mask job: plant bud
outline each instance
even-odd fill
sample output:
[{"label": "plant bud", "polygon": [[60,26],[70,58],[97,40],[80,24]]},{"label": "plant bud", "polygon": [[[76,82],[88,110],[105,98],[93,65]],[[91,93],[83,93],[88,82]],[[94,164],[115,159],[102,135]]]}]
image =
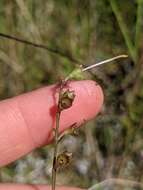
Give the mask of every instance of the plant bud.
[{"label": "plant bud", "polygon": [[67,109],[71,107],[74,99],[75,97],[74,91],[70,91],[69,89],[64,92],[61,92],[61,93],[58,105],[59,110],[61,111],[65,109]]}]

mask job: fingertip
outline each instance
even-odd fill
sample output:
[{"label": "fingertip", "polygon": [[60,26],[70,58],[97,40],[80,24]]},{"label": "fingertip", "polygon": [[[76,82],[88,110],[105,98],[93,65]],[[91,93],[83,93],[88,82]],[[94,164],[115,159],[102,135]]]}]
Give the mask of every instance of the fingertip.
[{"label": "fingertip", "polygon": [[102,88],[95,82],[90,80],[86,80],[82,81],[74,81],[70,83],[69,87],[73,90],[75,91],[75,98],[72,107],[64,111],[63,112],[61,116],[61,129],[64,130],[69,126],[76,122],[80,124],[81,123],[84,121],[92,119],[100,112],[103,102],[104,97],[103,94]]},{"label": "fingertip", "polygon": [[[44,145],[48,143],[49,139],[52,129],[56,124],[56,119],[55,117],[56,113],[56,109],[58,98],[58,93],[56,84],[51,86],[43,88],[33,92],[23,95],[19,97],[19,107],[26,123],[34,143],[36,147]],[[75,98],[72,106],[68,109],[62,111],[60,118],[60,131],[63,131],[74,123],[80,124],[84,121],[94,118],[101,109],[103,102],[103,92],[100,86],[96,82],[89,80],[84,80],[82,81],[73,81],[69,82],[68,87],[66,87],[75,92]]]}]

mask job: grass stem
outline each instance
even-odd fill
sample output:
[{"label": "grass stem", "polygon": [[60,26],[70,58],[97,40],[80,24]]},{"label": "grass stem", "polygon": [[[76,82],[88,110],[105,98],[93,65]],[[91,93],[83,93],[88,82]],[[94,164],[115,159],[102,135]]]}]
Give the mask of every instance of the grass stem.
[{"label": "grass stem", "polygon": [[135,47],[137,58],[137,60],[138,62],[139,50],[140,43],[142,31],[142,27],[143,13],[143,0],[137,0],[137,18],[136,22],[135,37]]},{"label": "grass stem", "polygon": [[121,31],[125,40],[126,45],[130,54],[132,58],[135,63],[137,62],[137,57],[136,53],[135,48],[129,34],[129,31],[125,22],[124,21],[123,16],[122,18],[121,12],[117,3],[119,1],[113,0],[109,0],[110,4],[112,8],[113,13],[114,13],[119,25]]}]

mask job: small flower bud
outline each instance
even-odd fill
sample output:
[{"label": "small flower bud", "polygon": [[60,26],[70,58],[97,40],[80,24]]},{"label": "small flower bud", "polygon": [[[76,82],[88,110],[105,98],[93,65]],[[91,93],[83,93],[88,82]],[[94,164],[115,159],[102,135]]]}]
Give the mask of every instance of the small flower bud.
[{"label": "small flower bud", "polygon": [[65,110],[63,109],[67,109],[71,107],[74,99],[75,98],[75,94],[74,91],[70,91],[69,89],[64,92],[62,92],[59,100],[58,107],[60,111]]}]

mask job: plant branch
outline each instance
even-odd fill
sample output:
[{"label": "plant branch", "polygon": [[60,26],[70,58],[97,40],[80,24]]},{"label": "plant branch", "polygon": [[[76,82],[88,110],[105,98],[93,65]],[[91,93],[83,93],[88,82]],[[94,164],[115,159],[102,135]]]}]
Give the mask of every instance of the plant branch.
[{"label": "plant branch", "polygon": [[75,95],[74,91],[70,91],[68,88],[66,91],[63,91],[63,87],[65,86],[67,81],[74,78],[75,79],[76,79],[80,76],[81,76],[83,72],[91,69],[95,67],[112,61],[117,59],[129,57],[126,55],[120,55],[115,57],[114,57],[100,62],[89,66],[85,68],[79,67],[80,68],[75,68],[62,82],[60,85],[59,96],[58,104],[57,108],[56,117],[56,128],[54,128],[54,133],[55,131],[54,138],[54,154],[53,159],[52,176],[52,190],[55,190],[56,186],[56,176],[58,165],[58,160],[57,162],[58,154],[58,146],[60,134],[59,135],[60,118],[61,112],[65,109],[67,109],[71,107],[75,97]]},{"label": "plant branch", "polygon": [[119,25],[120,29],[122,33],[127,47],[132,58],[135,63],[137,62],[137,57],[135,49],[133,45],[133,43],[130,37],[128,28],[127,27],[126,23],[125,23],[121,14],[121,12],[117,4],[117,1],[115,0],[109,0],[110,4],[112,8],[113,13],[114,13]]}]

